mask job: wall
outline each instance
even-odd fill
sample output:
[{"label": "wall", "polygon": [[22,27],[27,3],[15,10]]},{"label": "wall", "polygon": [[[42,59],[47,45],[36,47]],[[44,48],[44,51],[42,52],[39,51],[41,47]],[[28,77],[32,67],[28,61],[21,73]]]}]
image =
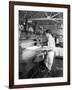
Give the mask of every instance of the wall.
[{"label": "wall", "polygon": [[[9,0],[1,0],[0,5],[0,90],[8,90],[8,80],[9,74],[8,76],[9,68],[9,11],[8,13],[9,9],[9,4],[8,6]],[[22,89],[18,89],[21,90],[45,90],[43,89],[48,90],[72,90],[72,79],[71,81],[71,85],[65,86],[60,86],[46,87],[34,88]],[[39,3],[40,2],[55,3],[69,4],[72,4],[72,0],[38,0]],[[36,2],[37,0],[21,0],[24,1],[31,1]],[[72,70],[71,72],[71,77],[72,75]],[[72,5],[71,5],[71,9],[72,9]],[[72,21],[72,16],[71,18]],[[72,39],[72,34],[71,36]],[[72,11],[71,14],[72,15]],[[70,32],[72,33],[72,31]],[[72,26],[71,27],[72,29]],[[71,43],[72,45],[72,42]],[[72,57],[71,58],[72,60]],[[71,63],[72,65],[72,62]],[[71,67],[72,69],[72,66]]]}]

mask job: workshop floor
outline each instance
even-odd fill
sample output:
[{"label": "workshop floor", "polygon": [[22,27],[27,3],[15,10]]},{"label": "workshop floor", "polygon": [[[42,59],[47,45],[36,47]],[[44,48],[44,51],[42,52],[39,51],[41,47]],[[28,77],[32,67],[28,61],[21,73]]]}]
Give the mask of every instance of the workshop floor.
[{"label": "workshop floor", "polygon": [[[23,77],[19,79],[34,78],[42,78],[55,77],[62,77],[63,75],[63,59],[61,58],[55,58],[54,61],[51,72],[49,72],[47,68],[45,66],[43,62],[43,61],[39,63],[38,63],[33,67],[34,68],[30,70],[27,75],[26,78],[25,77],[23,78]],[[23,76],[23,75],[22,74],[22,76]]]}]

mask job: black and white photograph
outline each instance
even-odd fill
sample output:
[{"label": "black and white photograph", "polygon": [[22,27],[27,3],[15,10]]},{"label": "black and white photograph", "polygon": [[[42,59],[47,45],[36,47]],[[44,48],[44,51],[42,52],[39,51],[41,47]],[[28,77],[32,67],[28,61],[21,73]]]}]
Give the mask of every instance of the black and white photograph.
[{"label": "black and white photograph", "polygon": [[50,12],[34,11],[27,11],[19,10],[19,18],[18,16],[19,20],[19,30],[18,28],[19,36],[18,34],[19,38],[19,79],[34,78],[42,78],[59,77],[63,77],[63,12]]},{"label": "black and white photograph", "polygon": [[10,14],[9,12],[10,20],[10,34],[9,32],[10,41],[9,46],[10,44],[10,55],[9,68],[10,66],[9,75],[9,82],[10,88],[29,87],[37,87],[48,86],[65,85],[69,85],[70,83],[70,25],[69,27],[70,23],[70,6],[68,5],[50,4],[35,3],[21,2],[10,2]]}]

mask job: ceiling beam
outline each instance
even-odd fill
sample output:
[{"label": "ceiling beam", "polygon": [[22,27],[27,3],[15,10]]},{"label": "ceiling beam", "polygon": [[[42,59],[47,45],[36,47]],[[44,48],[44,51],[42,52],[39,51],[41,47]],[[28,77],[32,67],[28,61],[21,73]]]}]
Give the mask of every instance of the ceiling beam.
[{"label": "ceiling beam", "polygon": [[53,18],[61,13],[56,13],[58,14],[55,14],[51,17]]},{"label": "ceiling beam", "polygon": [[31,21],[36,20],[53,20],[54,21],[59,20],[63,20],[63,18],[29,18],[28,21],[29,21],[33,20]]}]

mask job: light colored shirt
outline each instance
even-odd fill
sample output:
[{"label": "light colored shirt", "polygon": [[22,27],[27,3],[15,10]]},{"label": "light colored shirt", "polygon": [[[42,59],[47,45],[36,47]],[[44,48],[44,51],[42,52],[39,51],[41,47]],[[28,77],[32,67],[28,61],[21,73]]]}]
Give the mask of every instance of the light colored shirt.
[{"label": "light colored shirt", "polygon": [[53,35],[49,35],[48,40],[48,49],[50,49],[54,51],[55,49],[55,41],[53,37],[51,36]]},{"label": "light colored shirt", "polygon": [[49,35],[48,40],[48,45],[43,47],[42,51],[43,50],[54,51],[55,51],[55,41],[53,37],[51,36],[53,35]]}]

